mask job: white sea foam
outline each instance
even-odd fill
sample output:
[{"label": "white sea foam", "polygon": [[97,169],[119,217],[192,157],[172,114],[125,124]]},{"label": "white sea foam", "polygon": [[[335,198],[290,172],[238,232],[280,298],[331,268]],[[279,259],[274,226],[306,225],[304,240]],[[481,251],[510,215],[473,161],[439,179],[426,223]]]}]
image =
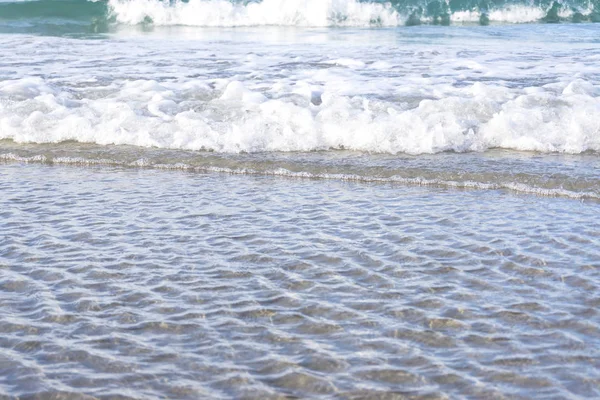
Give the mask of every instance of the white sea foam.
[{"label": "white sea foam", "polygon": [[362,3],[356,0],[266,0],[244,4],[238,4],[225,0],[191,0],[187,2],[177,1],[170,3],[157,0],[109,0],[109,7],[117,22],[127,24],[139,24],[149,19],[156,25],[216,26],[220,27],[237,26],[260,26],[267,25],[324,27],[329,26],[367,26],[371,25],[392,26],[398,25],[402,18],[389,4],[371,3]]},{"label": "white sea foam", "polygon": [[[539,7],[520,5],[513,5],[489,11],[487,15],[490,21],[516,23],[523,23],[539,21],[546,15],[546,11]],[[468,22],[475,23],[479,21],[481,17],[481,12],[477,11],[457,11],[452,14],[451,19],[454,22]]]},{"label": "white sea foam", "polygon": [[[516,23],[529,23],[539,21],[546,17],[548,9],[544,7],[513,4],[499,8],[490,10],[486,14],[489,20],[493,22]],[[457,23],[475,23],[479,22],[482,16],[482,12],[475,10],[457,11],[451,15],[451,21]],[[560,8],[557,15],[561,18],[567,19],[573,16],[574,10],[570,8]],[[589,7],[584,9],[578,10],[584,16],[590,15],[593,11],[593,7]]]},{"label": "white sea foam", "polygon": [[260,91],[250,90],[241,81],[220,79],[213,89],[205,81],[178,83],[149,80],[124,81],[118,85],[114,83],[104,97],[86,96],[85,92],[75,95],[40,78],[26,78],[0,82],[0,138],[20,142],[47,143],[71,140],[101,144],[126,144],[139,146],[191,150],[207,149],[219,152],[306,151],[342,148],[368,152],[421,154],[448,151],[483,151],[494,148],[551,152],[579,153],[591,150],[600,151],[600,88],[583,79],[542,88],[509,89],[501,86],[478,83],[443,94],[440,98],[420,100],[412,109],[403,102],[379,100],[357,95],[344,95],[325,88],[319,96],[320,103],[315,103],[315,91],[276,86]]},{"label": "white sea foam", "polygon": [[[116,21],[123,24],[138,24],[151,21],[155,25],[180,25],[214,27],[255,26],[293,26],[316,27],[343,26],[396,26],[406,24],[411,10],[397,10],[388,3],[362,2],[355,0],[264,0],[259,2],[235,3],[225,0],[198,0],[167,2],[159,0],[109,0],[109,8]],[[515,4],[492,9],[487,12],[488,19],[494,22],[523,23],[539,21],[547,14],[547,7]],[[482,13],[477,10],[454,11],[450,16],[450,21],[457,23],[478,23]],[[568,18],[574,13],[570,8],[562,8],[559,13],[559,17]],[[581,10],[583,15],[591,14],[593,8]],[[424,16],[423,21],[427,22],[428,18]]]},{"label": "white sea foam", "polygon": [[191,150],[204,149],[227,153],[344,149],[387,154],[485,151],[491,148],[571,153],[600,151],[600,84],[597,73],[598,50],[596,25],[573,24],[469,29],[430,27],[420,29],[425,38],[414,38],[405,30],[365,30],[361,29],[301,30],[269,29],[210,30],[208,36],[180,36],[187,28],[175,28],[138,37],[117,36],[103,40],[77,40],[47,37],[0,37],[1,46],[14,50],[7,53],[0,69],[0,138],[23,143],[54,143],[68,141]]}]

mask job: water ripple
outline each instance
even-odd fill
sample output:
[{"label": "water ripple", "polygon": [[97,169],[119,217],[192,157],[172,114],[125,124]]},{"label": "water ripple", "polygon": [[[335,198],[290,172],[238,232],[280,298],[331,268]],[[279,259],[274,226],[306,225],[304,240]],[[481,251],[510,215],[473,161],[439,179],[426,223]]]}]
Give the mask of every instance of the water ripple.
[{"label": "water ripple", "polygon": [[236,176],[105,167],[93,168],[14,163],[0,166],[0,396],[51,398],[305,398],[392,399],[503,398],[590,398],[600,396],[600,249],[599,203],[512,194],[498,190],[470,191],[334,181],[294,180],[264,176]]}]

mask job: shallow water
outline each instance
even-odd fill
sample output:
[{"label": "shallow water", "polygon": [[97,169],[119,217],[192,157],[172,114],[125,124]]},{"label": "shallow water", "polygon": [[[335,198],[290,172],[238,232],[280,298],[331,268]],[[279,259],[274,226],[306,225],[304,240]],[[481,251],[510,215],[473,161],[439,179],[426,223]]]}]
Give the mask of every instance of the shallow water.
[{"label": "shallow water", "polygon": [[590,398],[600,396],[600,291],[600,203],[517,194],[502,190],[464,190],[322,180],[193,173],[117,167],[90,167],[12,163],[0,165],[0,396],[147,398],[485,398]]},{"label": "shallow water", "polygon": [[417,156],[404,154],[395,155],[345,151],[299,152],[272,152],[252,154],[235,154],[178,150],[89,144],[73,142],[63,142],[56,144],[24,144],[0,140],[0,161],[57,165],[100,165],[198,172],[216,172],[240,175],[260,175],[345,181],[389,183],[401,185],[476,189],[483,190],[506,189],[514,192],[556,197],[565,197],[590,201],[600,201],[600,157],[594,153],[572,155],[506,151],[497,149],[483,153],[447,153]]},{"label": "shallow water", "polygon": [[[391,2],[346,0],[180,1],[144,0],[0,0],[0,271],[0,398],[403,398],[496,398],[583,399],[600,397],[600,121],[600,26],[595,4],[586,0],[518,2],[395,0]],[[451,26],[404,26],[419,22]]]}]

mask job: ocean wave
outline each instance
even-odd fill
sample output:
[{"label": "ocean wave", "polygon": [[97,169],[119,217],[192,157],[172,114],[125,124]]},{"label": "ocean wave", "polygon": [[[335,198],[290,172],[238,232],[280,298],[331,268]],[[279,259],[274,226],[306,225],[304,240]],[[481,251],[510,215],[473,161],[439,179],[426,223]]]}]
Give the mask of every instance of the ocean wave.
[{"label": "ocean wave", "polygon": [[519,23],[573,21],[578,22],[600,20],[593,1],[586,0],[521,2],[515,1],[496,1],[492,2],[465,0],[449,2],[436,0],[396,0],[392,2],[348,0],[276,0],[248,1],[214,0],[91,0],[87,1],[73,0],[42,0],[12,1],[2,0],[0,4],[0,20],[44,19],[55,18],[61,23],[70,20],[90,22],[95,27],[110,24],[171,26],[226,27],[256,26],[339,27],[387,27],[422,24],[479,23]]},{"label": "ocean wave", "polygon": [[512,89],[491,84],[476,83],[435,99],[424,99],[412,108],[405,102],[344,95],[330,91],[304,90],[276,86],[269,91],[250,90],[241,82],[235,80],[168,82],[138,80],[112,84],[110,88],[90,88],[76,94],[38,78],[24,78],[0,82],[0,138],[25,143],[52,143],[72,141],[102,144],[125,144],[146,147],[193,150],[205,150],[227,153],[286,152],[341,149],[390,154],[427,154],[443,152],[479,152],[494,148],[550,153],[555,152],[575,154],[600,150],[600,88],[582,79],[541,88]]},{"label": "ocean wave", "polygon": [[212,27],[257,26],[299,26],[314,27],[351,26],[355,27],[415,25],[421,23],[479,23],[486,24],[492,22],[520,23],[541,21],[550,22],[573,19],[580,21],[588,19],[596,20],[593,3],[587,2],[569,4],[565,3],[529,3],[507,2],[503,4],[496,2],[488,5],[482,2],[476,4],[468,1],[448,3],[439,1],[387,2],[361,2],[357,0],[264,0],[260,2],[239,3],[226,0],[197,0],[164,2],[160,0],[108,0],[109,13],[120,23],[127,24],[182,25]]},{"label": "ocean wave", "polygon": [[137,24],[148,22],[157,25],[177,25],[222,27],[237,26],[261,26],[265,25],[318,27],[337,26],[368,26],[372,25],[395,26],[401,24],[402,18],[398,11],[389,3],[360,2],[356,0],[263,0],[262,2],[236,3],[225,0],[191,0],[187,2],[176,1],[168,3],[158,0],[109,0],[108,7],[117,22],[125,24]]}]

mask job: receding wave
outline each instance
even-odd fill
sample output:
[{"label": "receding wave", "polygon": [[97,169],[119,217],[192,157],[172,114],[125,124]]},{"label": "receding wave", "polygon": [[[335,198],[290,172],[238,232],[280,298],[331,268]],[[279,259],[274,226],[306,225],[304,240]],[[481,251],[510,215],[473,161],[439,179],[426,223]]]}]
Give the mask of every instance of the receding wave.
[{"label": "receding wave", "polygon": [[[71,143],[40,145],[23,145],[10,141],[1,141],[0,146],[0,162],[8,162],[84,166],[100,166],[170,170],[201,173],[219,173],[239,175],[276,176],[285,178],[329,180],[448,188],[482,190],[508,190],[513,192],[553,197],[563,197],[577,199],[600,200],[600,182],[594,172],[585,168],[577,169],[554,162],[553,157],[543,159],[502,151],[496,151],[502,160],[482,157],[477,154],[433,155],[425,158],[408,156],[398,157],[366,155],[348,151],[335,154],[327,152],[286,154],[278,153],[239,156],[204,152],[188,152],[179,150],[145,149],[128,146],[102,146],[86,144]],[[598,163],[597,156],[585,155],[572,160],[592,167]]]},{"label": "receding wave", "polygon": [[209,27],[266,26],[291,26],[314,27],[349,26],[358,27],[430,24],[473,23],[485,24],[497,22],[510,23],[553,22],[571,21],[576,22],[591,21],[600,22],[596,0],[550,1],[490,1],[460,0],[456,1],[402,0],[393,2],[348,0],[272,0],[250,1],[214,0],[102,0],[92,1],[70,0],[33,0],[29,1],[0,1],[0,20],[57,19],[63,23],[67,20],[92,23],[96,27],[103,24],[150,25],[166,26],[179,25]]}]

